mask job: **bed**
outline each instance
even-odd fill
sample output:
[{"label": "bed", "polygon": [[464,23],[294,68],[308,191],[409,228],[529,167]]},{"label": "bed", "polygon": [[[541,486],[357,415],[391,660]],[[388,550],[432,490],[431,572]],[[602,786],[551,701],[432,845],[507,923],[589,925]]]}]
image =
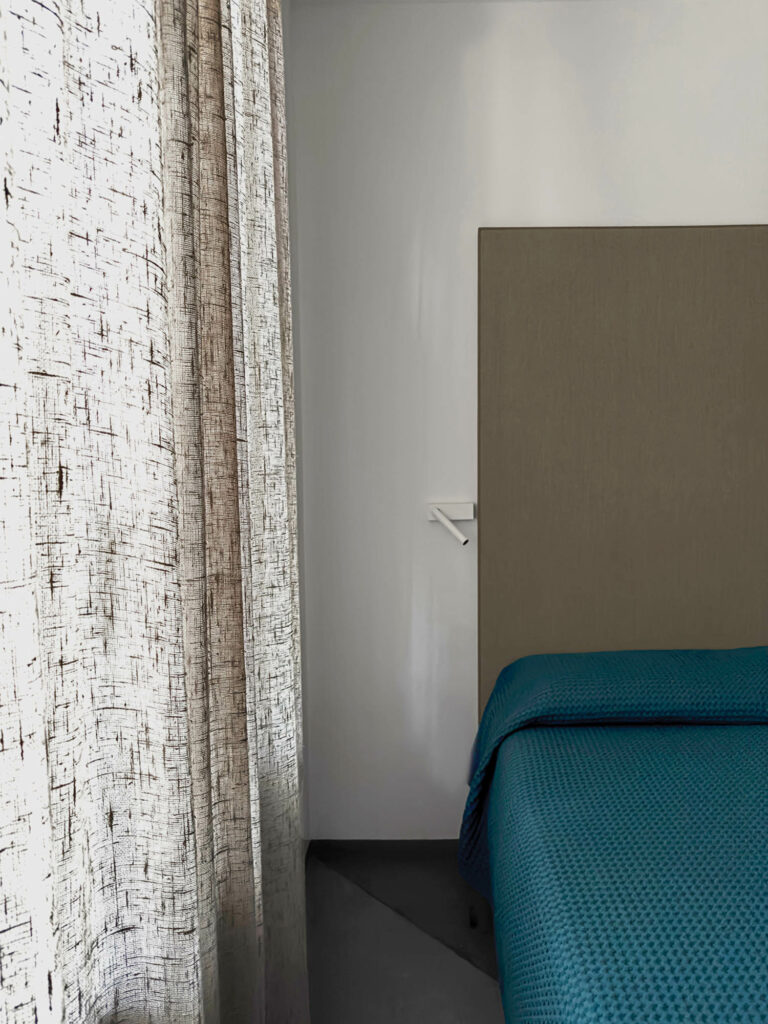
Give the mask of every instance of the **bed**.
[{"label": "bed", "polygon": [[765,644],[768,637],[768,226],[483,228],[479,233],[478,350],[478,702],[482,717],[460,847],[463,873],[492,900],[504,1007],[510,1024],[768,1024],[768,670]]},{"label": "bed", "polygon": [[502,672],[487,705],[478,736],[460,846],[461,867],[466,878],[492,900],[504,1011],[509,1024],[766,1024],[768,1015],[768,647],[729,650],[649,651],[523,657]]}]

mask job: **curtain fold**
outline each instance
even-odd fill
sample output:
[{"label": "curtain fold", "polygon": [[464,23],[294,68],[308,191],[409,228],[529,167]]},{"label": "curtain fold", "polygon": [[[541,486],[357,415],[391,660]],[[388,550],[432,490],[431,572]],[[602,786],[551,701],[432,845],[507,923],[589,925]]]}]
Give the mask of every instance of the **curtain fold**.
[{"label": "curtain fold", "polygon": [[108,6],[93,0],[0,0],[0,104],[4,209],[0,222],[2,313],[0,329],[0,703],[0,1022],[287,1022],[307,1020],[301,822],[301,721],[294,421],[280,7],[277,0],[132,0]]}]

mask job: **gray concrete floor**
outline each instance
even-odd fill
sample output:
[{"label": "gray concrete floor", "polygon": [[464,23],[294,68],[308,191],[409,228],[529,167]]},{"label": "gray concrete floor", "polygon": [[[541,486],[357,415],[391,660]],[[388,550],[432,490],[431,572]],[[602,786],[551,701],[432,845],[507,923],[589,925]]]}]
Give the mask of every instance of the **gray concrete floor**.
[{"label": "gray concrete floor", "polygon": [[[320,844],[317,852],[310,849],[307,865],[308,943],[312,1024],[504,1024],[498,986],[493,974],[492,937],[483,923],[485,911],[448,866],[445,849],[434,848],[435,870],[430,874],[428,849],[376,852],[377,844],[367,844],[358,851],[341,849],[342,844]],[[435,894],[440,889],[444,895],[443,903]],[[461,955],[454,950],[457,945],[464,948]],[[476,966],[470,959],[485,965],[486,969]],[[469,898],[475,906],[464,905]]]}]

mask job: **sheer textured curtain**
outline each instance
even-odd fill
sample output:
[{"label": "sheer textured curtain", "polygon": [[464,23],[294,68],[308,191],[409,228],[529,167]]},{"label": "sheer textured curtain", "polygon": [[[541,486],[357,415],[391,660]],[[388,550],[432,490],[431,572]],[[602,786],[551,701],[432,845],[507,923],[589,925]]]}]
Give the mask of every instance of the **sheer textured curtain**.
[{"label": "sheer textured curtain", "polygon": [[0,257],[0,1022],[161,1024],[305,1021],[307,1014],[300,803],[301,737],[295,471],[281,34],[278,0],[0,0],[0,121],[3,186]]}]

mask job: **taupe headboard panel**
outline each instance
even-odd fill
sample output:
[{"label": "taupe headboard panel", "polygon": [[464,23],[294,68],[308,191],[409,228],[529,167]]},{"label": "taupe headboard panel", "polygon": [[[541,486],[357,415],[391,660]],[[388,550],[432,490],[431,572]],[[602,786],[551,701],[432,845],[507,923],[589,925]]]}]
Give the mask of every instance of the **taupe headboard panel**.
[{"label": "taupe headboard panel", "polygon": [[500,669],[518,656],[542,652],[669,647],[721,647],[755,645],[768,642],[768,227],[482,229],[479,241],[479,591],[480,703],[482,708]]}]

